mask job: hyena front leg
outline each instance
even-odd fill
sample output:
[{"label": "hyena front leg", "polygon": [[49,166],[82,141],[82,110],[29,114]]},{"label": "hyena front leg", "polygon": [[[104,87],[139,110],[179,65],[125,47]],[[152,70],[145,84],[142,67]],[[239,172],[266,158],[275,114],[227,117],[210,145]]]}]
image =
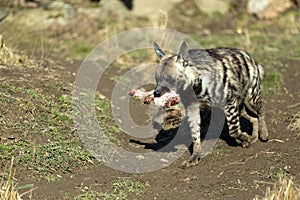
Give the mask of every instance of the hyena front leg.
[{"label": "hyena front leg", "polygon": [[201,131],[200,125],[200,121],[201,119],[199,109],[199,103],[196,108],[193,106],[187,108],[186,111],[187,119],[189,124],[190,130],[192,134],[193,144],[193,151],[191,156],[189,160],[184,162],[183,165],[184,169],[186,167],[190,167],[195,165],[198,164],[198,163],[200,159],[201,145],[200,134],[201,136],[200,129]]},{"label": "hyena front leg", "polygon": [[267,129],[264,117],[264,116],[263,112],[261,115],[260,113],[259,120],[259,136],[261,141],[268,141],[269,136],[268,129]]},{"label": "hyena front leg", "polygon": [[182,164],[183,167],[190,167],[195,165],[199,162],[200,158],[201,146],[200,134],[201,136],[200,129],[201,131],[200,124],[201,120],[200,111],[200,105],[192,87],[188,85],[185,79],[179,79],[177,85],[178,83],[178,87],[177,92],[180,96],[180,99],[185,109],[187,119],[190,133],[191,133],[193,141],[193,151],[191,156],[190,159]]},{"label": "hyena front leg", "polygon": [[245,132],[241,132],[240,123],[240,115],[239,106],[237,102],[237,100],[232,100],[231,102],[227,102],[227,104],[224,109],[228,125],[229,131],[229,135],[234,138],[235,138],[238,143],[241,143],[241,146],[244,147],[249,147],[250,145],[250,140],[249,135]]},{"label": "hyena front leg", "polygon": [[257,117],[253,117],[248,114],[246,110],[246,108],[244,105],[241,111],[240,110],[241,114],[240,115],[246,119],[250,121],[253,127],[252,136],[250,138],[250,143],[253,143],[257,141],[258,139],[259,126],[259,122]]}]

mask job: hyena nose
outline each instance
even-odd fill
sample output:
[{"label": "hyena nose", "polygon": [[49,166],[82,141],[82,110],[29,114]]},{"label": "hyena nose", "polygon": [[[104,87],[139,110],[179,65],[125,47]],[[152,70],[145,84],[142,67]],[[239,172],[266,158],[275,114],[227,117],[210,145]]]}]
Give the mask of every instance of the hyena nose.
[{"label": "hyena nose", "polygon": [[157,90],[155,90],[153,94],[154,94],[154,97],[160,97],[161,96],[161,92]]}]

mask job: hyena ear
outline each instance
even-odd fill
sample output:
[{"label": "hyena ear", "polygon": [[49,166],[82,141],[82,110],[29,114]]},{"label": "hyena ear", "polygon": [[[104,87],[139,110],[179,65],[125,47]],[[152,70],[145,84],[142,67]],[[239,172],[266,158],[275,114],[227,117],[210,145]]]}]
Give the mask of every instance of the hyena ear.
[{"label": "hyena ear", "polygon": [[182,62],[184,66],[187,66],[188,64],[188,47],[186,42],[184,40],[181,45],[179,51],[177,55],[177,62]]},{"label": "hyena ear", "polygon": [[160,49],[159,45],[155,42],[153,42],[154,49],[160,61],[161,59],[161,58],[165,56],[166,54]]}]

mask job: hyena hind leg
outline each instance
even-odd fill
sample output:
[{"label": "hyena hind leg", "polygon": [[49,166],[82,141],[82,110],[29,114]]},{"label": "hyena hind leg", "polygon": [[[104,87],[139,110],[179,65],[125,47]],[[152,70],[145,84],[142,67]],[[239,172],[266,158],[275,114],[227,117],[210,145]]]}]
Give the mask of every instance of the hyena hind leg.
[{"label": "hyena hind leg", "polygon": [[226,105],[224,109],[228,125],[229,131],[229,135],[234,138],[235,138],[237,143],[241,144],[242,147],[249,147],[250,145],[250,137],[246,132],[242,132],[240,126],[240,114],[239,107],[236,99]]},{"label": "hyena hind leg", "polygon": [[[246,104],[247,108],[251,108],[250,109],[253,113],[255,110],[255,115],[257,115],[258,125],[258,135],[260,140],[266,142],[264,141],[268,141],[269,134],[268,131],[265,121],[264,114],[262,111],[262,105],[260,97],[256,102],[252,103],[248,102],[250,103]],[[249,121],[253,123],[251,120],[251,119],[246,118],[246,114],[244,117],[249,120]],[[254,123],[253,125],[253,135],[257,133],[254,133]],[[251,117],[248,113],[249,118],[251,118]],[[247,113],[246,109],[245,112]]]}]

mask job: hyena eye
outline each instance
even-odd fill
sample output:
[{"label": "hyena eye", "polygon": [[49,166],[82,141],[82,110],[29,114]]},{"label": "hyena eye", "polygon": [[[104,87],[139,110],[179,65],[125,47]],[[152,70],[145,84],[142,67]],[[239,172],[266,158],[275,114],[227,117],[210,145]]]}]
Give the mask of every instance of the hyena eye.
[{"label": "hyena eye", "polygon": [[184,66],[182,67],[187,67],[189,65],[188,60],[184,60],[182,64]]},{"label": "hyena eye", "polygon": [[166,76],[165,79],[169,84],[171,84],[175,82],[174,78],[173,78],[170,76]]}]

